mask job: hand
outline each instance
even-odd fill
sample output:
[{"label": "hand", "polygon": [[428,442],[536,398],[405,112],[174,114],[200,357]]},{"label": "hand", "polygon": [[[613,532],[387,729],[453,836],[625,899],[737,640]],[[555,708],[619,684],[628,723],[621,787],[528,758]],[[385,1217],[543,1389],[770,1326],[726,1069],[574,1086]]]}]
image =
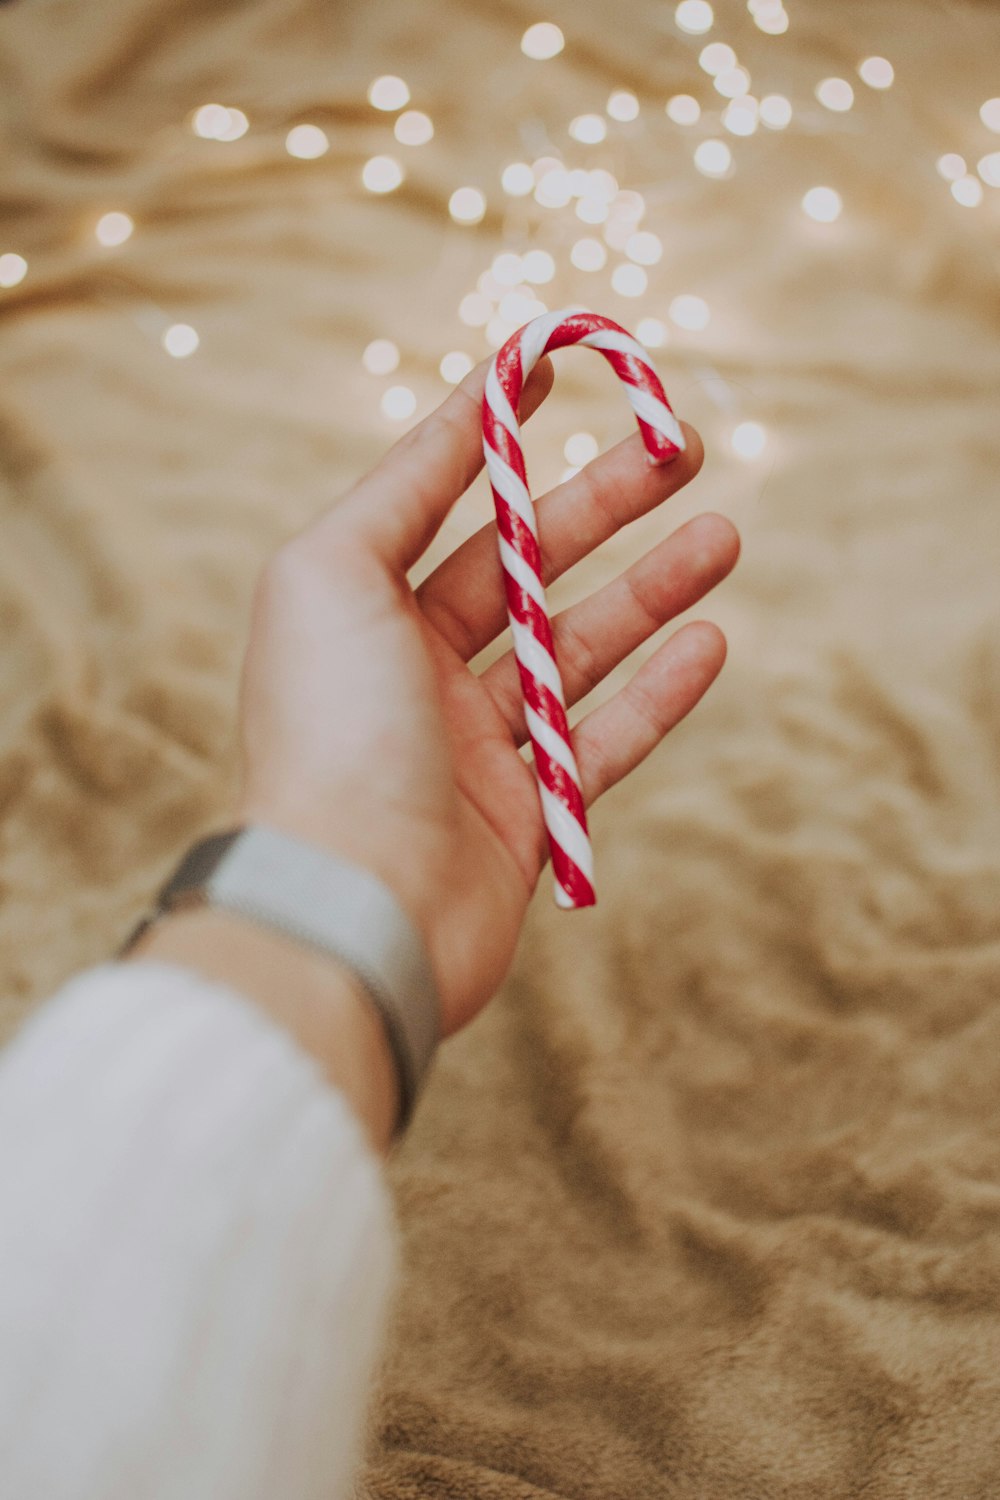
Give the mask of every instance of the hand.
[{"label": "hand", "polygon": [[[515,660],[511,651],[477,677],[466,664],[507,627],[506,606],[494,524],[483,526],[414,591],[406,577],[483,464],[480,411],[488,360],[472,371],[436,411],[411,431],[331,510],[286,543],[268,560],[257,586],[241,685],[242,784],[237,819],[261,822],[315,842],[374,871],[395,893],[424,934],[441,992],[443,1038],[471,1021],[498,987],[509,966],[528,903],[549,854],[533,769],[517,752],[527,739]],[[568,705],[579,700],[664,623],[695,603],[734,567],[740,546],[734,527],[721,516],[703,515],[688,522],[615,580],[553,620],[554,638]],[[692,622],[650,656],[624,690],[583,719],[572,735],[587,806],[633,769],[696,703],[722,668],[726,642],[714,624]],[[547,583],[628,522],[653,508],[695,476],[704,456],[698,434],[686,425],[687,450],[664,467],[650,467],[637,432],[536,503]],[[522,418],[536,409],[552,385],[551,360],[539,363],[524,390]]]}]

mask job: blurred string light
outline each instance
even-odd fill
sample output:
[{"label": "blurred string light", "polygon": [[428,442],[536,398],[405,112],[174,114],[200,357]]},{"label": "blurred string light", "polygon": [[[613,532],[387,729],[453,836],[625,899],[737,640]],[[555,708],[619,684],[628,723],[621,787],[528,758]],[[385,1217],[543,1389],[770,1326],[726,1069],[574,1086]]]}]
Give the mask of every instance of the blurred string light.
[{"label": "blurred string light", "polygon": [[118,211],[111,211],[101,216],[97,222],[94,232],[99,244],[106,248],[116,247],[126,242],[131,236],[134,230],[134,222],[128,214]]},{"label": "blurred string light", "polygon": [[173,357],[179,359],[189,357],[198,349],[200,342],[199,335],[191,325],[183,323],[177,323],[168,327],[161,338],[164,350]]},{"label": "blurred string light", "polygon": [[937,164],[937,169],[940,175],[947,181],[955,181],[967,174],[967,165],[965,160],[959,153],[946,153],[939,158]]},{"label": "blurred string light", "polygon": [[[589,276],[603,273],[616,295],[638,300],[649,290],[649,271],[663,259],[663,242],[641,224],[647,207],[641,194],[622,187],[609,169],[567,165],[559,154],[508,163],[499,174],[503,192],[510,199],[533,199],[543,210],[568,210],[592,231],[573,240],[567,252],[570,267]],[[557,279],[557,258],[541,247],[501,251],[458,305],[459,321],[470,329],[481,329],[488,344],[495,349],[523,324],[547,310],[536,289]],[[762,126],[772,131],[784,130],[794,118],[791,100],[778,92],[755,98],[750,74],[728,42],[708,40],[698,53],[698,63],[724,101],[710,115],[730,136],[750,137]],[[425,145],[436,133],[430,115],[408,106],[412,94],[404,79],[388,73],[372,80],[366,93],[372,108],[398,116],[391,124],[396,141],[405,147]],[[1000,188],[1000,150],[980,155],[973,173],[964,155],[950,150],[937,159],[937,169],[958,205],[975,209],[985,200],[984,188]],[[599,146],[609,139],[608,120],[627,124],[641,117],[640,97],[626,88],[611,91],[602,111],[576,115],[566,126],[570,139],[584,146]],[[235,142],[250,130],[244,111],[212,101],[195,109],[188,122],[195,135],[207,141]],[[528,27],[521,40],[522,53],[533,60],[551,60],[565,49],[565,37],[559,27],[547,20]],[[733,155],[726,141],[710,134],[694,150],[694,166],[703,176],[720,179],[733,175]],[[304,122],[290,127],[284,141],[289,156],[313,161],[329,153],[330,139],[320,126]],[[362,183],[370,193],[385,195],[405,181],[405,171],[393,155],[376,155],[363,164]],[[447,212],[456,224],[475,226],[485,218],[488,199],[477,186],[459,186],[450,195]],[[712,316],[704,298],[682,293],[669,303],[669,321],[687,332],[700,333]],[[840,194],[830,186],[809,188],[801,200],[802,213],[819,224],[833,224],[844,210]],[[92,230],[100,246],[113,249],[129,241],[136,227],[130,213],[115,209],[98,217]],[[715,18],[708,0],[683,0],[673,9],[677,28],[695,38],[711,32]],[[390,376],[400,367],[400,351],[390,339],[374,339],[362,351],[362,365],[372,376]],[[733,454],[748,461],[759,457],[769,440],[761,423],[743,420],[733,428],[729,440]],[[846,78],[828,77],[816,84],[815,96],[827,111],[846,113],[857,103],[854,88]],[[748,0],[748,10],[760,31],[779,37],[790,25],[782,0]],[[883,92],[893,85],[896,73],[888,58],[872,55],[856,63],[857,77],[870,89]],[[162,335],[162,346],[174,359],[188,358],[200,347],[199,334],[189,323],[172,323]],[[381,409],[390,420],[405,421],[416,412],[417,397],[408,385],[393,385],[382,394]],[[685,129],[698,124],[703,110],[694,94],[674,94],[664,102],[669,121]],[[453,385],[463,379],[475,363],[471,354],[454,349],[440,357],[440,377]],[[0,288],[14,288],[25,278],[29,266],[23,256],[10,251],[0,256]],[[638,318],[635,335],[651,350],[668,342],[668,324],[657,317]],[[574,434],[566,443],[566,460],[577,468],[590,461],[597,449],[591,434]],[[1000,135],[1000,96],[982,103],[978,117],[986,129]],[[620,256],[608,270],[609,251]]]},{"label": "blurred string light", "polygon": [[854,102],[854,90],[847,80],[835,76],[821,81],[815,89],[815,96],[824,107],[834,112],[845,112],[851,109]]},{"label": "blurred string light", "polygon": [[564,35],[558,26],[549,22],[539,22],[529,27],[521,38],[521,49],[524,55],[534,60],[548,60],[558,55],[564,48]]},{"label": "blurred string light", "polygon": [[387,155],[377,155],[366,162],[362,171],[362,183],[369,191],[376,194],[385,194],[393,191],[401,185],[405,175],[401,166],[396,159]]},{"label": "blurred string light", "polygon": [[430,118],[424,111],[408,110],[398,116],[394,126],[394,137],[402,144],[417,146],[425,144],[433,138],[434,128]]},{"label": "blurred string light", "polygon": [[729,173],[732,163],[732,153],[727,143],[717,139],[708,139],[701,142],[694,152],[694,164],[701,174],[710,177],[724,177]]},{"label": "blurred string light", "polygon": [[653,233],[649,231],[636,231],[630,235],[624,247],[626,255],[637,264],[647,266],[657,264],[662,258],[663,250],[662,241]]},{"label": "blurred string light", "polygon": [[659,319],[651,317],[647,317],[640,320],[636,328],[636,336],[641,344],[649,348],[659,348],[667,343],[669,335],[666,325]]},{"label": "blurred string light", "polygon": [[683,31],[690,34],[704,34],[712,28],[714,18],[712,7],[706,0],[682,0],[675,10],[675,20],[678,27]]},{"label": "blurred string light", "polygon": [[709,74],[715,76],[734,68],[737,63],[736,54],[732,47],[727,44],[719,42],[713,42],[705,46],[699,55],[699,64],[702,69]]},{"label": "blurred string light", "polygon": [[622,263],[614,269],[611,280],[612,288],[620,295],[631,298],[641,296],[646,292],[648,285],[648,275],[642,267],[633,263]]},{"label": "blurred string light", "polygon": [[572,247],[570,254],[571,263],[578,269],[588,272],[596,272],[603,269],[607,261],[607,251],[604,245],[596,238],[584,237],[575,242]]},{"label": "blurred string light", "polygon": [[385,338],[379,338],[369,343],[363,351],[362,362],[368,372],[377,375],[390,374],[398,368],[400,361],[400,353],[395,343]]},{"label": "blurred string light", "polygon": [[716,74],[713,85],[717,92],[729,99],[734,99],[748,93],[751,81],[749,72],[739,65]]},{"label": "blurred string light", "polygon": [[671,97],[666,104],[665,109],[668,116],[674,123],[684,126],[695,124],[700,119],[701,107],[697,100],[692,95],[682,94]]},{"label": "blurred string light", "polygon": [[312,124],[300,124],[291,129],[286,138],[286,149],[289,155],[302,160],[311,160],[321,158],[329,149],[329,141],[324,131],[319,127]]},{"label": "blurred string light", "polygon": [[679,327],[689,331],[700,331],[707,327],[710,317],[710,310],[706,301],[698,296],[690,294],[681,294],[672,300],[669,307],[669,318]]},{"label": "blurred string light", "polygon": [[374,108],[387,112],[393,112],[403,109],[410,100],[410,90],[405,81],[396,75],[382,75],[374,80],[369,87],[367,96],[370,103]]},{"label": "blurred string light", "polygon": [[757,128],[759,113],[759,103],[752,95],[745,96],[731,100],[723,113],[722,120],[723,126],[732,134],[745,137],[754,134]]},{"label": "blurred string light", "polygon": [[731,434],[730,443],[733,452],[739,457],[748,461],[756,459],[763,453],[767,440],[766,431],[760,423],[753,421],[745,421],[738,424]]},{"label": "blurred string light", "polygon": [[569,133],[574,140],[585,144],[598,144],[606,138],[607,132],[607,125],[605,120],[602,116],[592,113],[579,116],[570,121]]},{"label": "blurred string light", "polygon": [[465,225],[473,225],[478,223],[484,218],[486,210],[486,200],[481,191],[474,187],[466,186],[457,189],[451,194],[448,207],[451,218],[457,223]]},{"label": "blurred string light", "polygon": [[564,456],[566,463],[579,468],[592,461],[597,455],[599,451],[599,445],[596,438],[590,432],[578,432],[571,435],[564,444]]},{"label": "blurred string light", "polygon": [[459,304],[458,313],[460,319],[467,327],[484,327],[492,315],[492,304],[488,296],[479,292],[473,292],[465,295]]},{"label": "blurred string light", "polygon": [[807,191],[802,200],[802,208],[806,215],[817,223],[832,223],[840,216],[842,209],[842,199],[834,189],[824,186],[817,186]]},{"label": "blurred string light", "polygon": [[983,188],[981,182],[975,177],[967,175],[951,183],[951,193],[956,202],[966,207],[978,207],[983,199]]},{"label": "blurred string light", "polygon": [[535,184],[534,174],[530,165],[522,162],[514,162],[504,168],[501,177],[502,187],[508,195],[516,197],[523,197],[533,192]]},{"label": "blurred string light", "polygon": [[0,288],[8,289],[18,285],[24,280],[28,270],[28,262],[22,255],[12,252],[0,253]]},{"label": "blurred string light", "polygon": [[790,101],[784,96],[779,94],[771,94],[764,97],[760,102],[758,112],[760,120],[769,128],[774,130],[786,128],[791,121],[793,112]]},{"label": "blurred string light", "polygon": [[241,110],[227,107],[217,103],[209,103],[198,108],[191,119],[192,131],[201,138],[230,142],[241,138],[249,128],[248,116]]},{"label": "blurred string light", "polygon": [[789,19],[781,0],[748,0],[748,8],[757,27],[768,35],[780,35],[787,31],[789,26]]},{"label": "blurred string light", "polygon": [[857,70],[863,82],[873,89],[882,90],[888,89],[893,83],[895,74],[892,65],[885,57],[873,56],[867,58],[860,63]]},{"label": "blurred string light", "polygon": [[606,113],[613,119],[620,122],[629,122],[634,120],[638,117],[640,110],[639,101],[635,94],[625,90],[618,90],[611,94],[606,105]]},{"label": "blurred string light", "polygon": [[380,405],[383,415],[392,420],[406,420],[414,414],[417,404],[416,396],[412,389],[404,385],[395,385],[388,388],[383,394]]},{"label": "blurred string light", "polygon": [[440,361],[439,371],[443,379],[451,384],[457,384],[473,369],[473,359],[465,353],[460,351],[452,351],[445,354]]}]

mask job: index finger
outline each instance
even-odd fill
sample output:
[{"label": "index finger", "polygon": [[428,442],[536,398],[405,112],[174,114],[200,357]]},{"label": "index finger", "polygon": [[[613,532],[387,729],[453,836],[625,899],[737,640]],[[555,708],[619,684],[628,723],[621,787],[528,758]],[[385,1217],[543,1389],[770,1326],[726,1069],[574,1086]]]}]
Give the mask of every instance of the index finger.
[{"label": "index finger", "polygon": [[[344,520],[349,521],[388,565],[404,573],[421,557],[453,506],[483,468],[482,405],[487,372],[494,358],[493,354],[472,369],[437,409],[402,437],[337,506],[308,528],[314,541],[321,546],[327,528],[341,536]],[[523,421],[538,408],[553,385],[554,371],[550,358],[540,359],[525,386],[521,404]]]}]

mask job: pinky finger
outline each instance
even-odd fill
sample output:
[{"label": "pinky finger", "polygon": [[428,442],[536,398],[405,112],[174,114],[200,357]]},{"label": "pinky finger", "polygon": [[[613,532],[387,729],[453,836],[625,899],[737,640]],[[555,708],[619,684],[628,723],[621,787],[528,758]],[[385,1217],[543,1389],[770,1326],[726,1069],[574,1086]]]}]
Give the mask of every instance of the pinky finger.
[{"label": "pinky finger", "polygon": [[587,715],[573,731],[573,744],[582,782],[584,802],[588,806],[640,764],[674,726],[691,711],[720,672],[726,657],[726,639],[716,625],[695,621],[683,627],[644,663],[629,683],[609,701]]}]

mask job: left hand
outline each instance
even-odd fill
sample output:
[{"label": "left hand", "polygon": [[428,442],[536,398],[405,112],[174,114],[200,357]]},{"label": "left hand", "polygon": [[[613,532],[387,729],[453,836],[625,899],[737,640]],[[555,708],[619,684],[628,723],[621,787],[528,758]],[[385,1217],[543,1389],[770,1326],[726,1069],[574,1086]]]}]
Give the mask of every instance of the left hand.
[{"label": "left hand", "polygon": [[[238,821],[258,821],[310,840],[374,871],[395,893],[423,933],[440,988],[444,1038],[471,1020],[499,986],[513,955],[527,905],[549,853],[533,768],[517,752],[527,740],[518,671],[511,651],[476,677],[467,664],[507,626],[506,604],[494,524],[485,525],[415,590],[406,577],[483,463],[481,417],[486,360],[334,507],[281,547],[265,566],[257,588],[241,689],[243,780]],[[734,527],[721,516],[701,515],[661,542],[617,579],[553,619],[553,630],[567,701],[575,704],[667,620],[691,606],[732,569],[740,547]],[[715,625],[692,622],[663,644],[615,697],[586,716],[572,733],[587,806],[626,775],[696,703],[722,667],[726,643]],[[536,502],[546,580],[553,580],[628,522],[655,507],[696,475],[703,458],[698,433],[685,426],[687,449],[665,466],[650,467],[637,432]],[[531,415],[552,383],[551,361],[539,363],[525,387],[521,413]]]}]

